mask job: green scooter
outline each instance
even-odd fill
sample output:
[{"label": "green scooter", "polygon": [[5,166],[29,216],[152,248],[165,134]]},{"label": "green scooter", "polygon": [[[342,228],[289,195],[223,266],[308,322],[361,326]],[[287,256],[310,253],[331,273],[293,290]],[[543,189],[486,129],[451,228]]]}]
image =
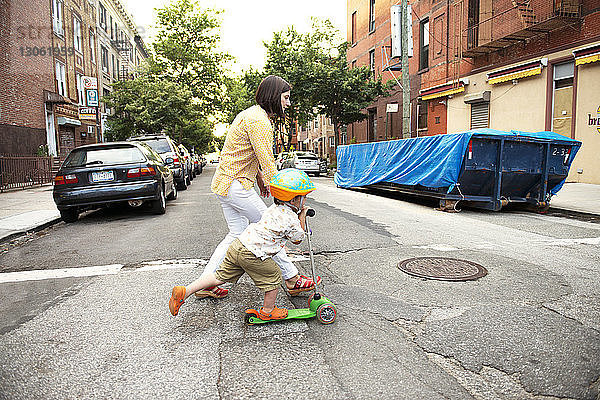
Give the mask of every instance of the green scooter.
[{"label": "green scooter", "polygon": [[[300,309],[289,309],[287,318],[277,320],[263,320],[258,317],[258,311],[253,309],[247,310],[246,321],[250,324],[262,324],[277,321],[281,321],[293,319],[304,319],[316,317],[319,322],[323,324],[330,324],[334,322],[337,316],[337,311],[335,305],[327,298],[318,293],[317,288],[314,259],[311,241],[311,232],[307,218],[306,221],[307,235],[312,271],[312,277],[315,284],[314,293],[308,298],[308,308]],[[315,212],[312,208],[307,211],[307,217],[315,217]]]}]

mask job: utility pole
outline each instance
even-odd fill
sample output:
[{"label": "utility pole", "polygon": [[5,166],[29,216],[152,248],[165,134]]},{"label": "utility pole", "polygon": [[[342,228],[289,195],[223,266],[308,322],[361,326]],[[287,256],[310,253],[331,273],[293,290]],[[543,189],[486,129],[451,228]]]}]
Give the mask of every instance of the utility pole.
[{"label": "utility pole", "polygon": [[402,40],[401,49],[402,71],[402,108],[403,112],[402,135],[403,138],[410,138],[410,92],[409,69],[408,56],[409,58],[409,42],[408,40],[410,36],[408,22],[411,17],[408,13],[408,0],[402,0],[401,5],[402,10],[401,27],[401,42]]}]

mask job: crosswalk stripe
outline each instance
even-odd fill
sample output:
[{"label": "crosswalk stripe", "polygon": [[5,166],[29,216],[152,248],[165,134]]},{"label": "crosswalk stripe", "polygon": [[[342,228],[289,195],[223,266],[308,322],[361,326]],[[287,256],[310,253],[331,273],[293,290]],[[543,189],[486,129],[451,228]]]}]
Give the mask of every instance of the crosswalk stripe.
[{"label": "crosswalk stripe", "polygon": [[122,264],[114,264],[110,265],[73,268],[51,269],[15,272],[1,273],[0,276],[0,283],[18,282],[51,279],[61,278],[82,277],[113,274],[117,274],[123,266]]}]

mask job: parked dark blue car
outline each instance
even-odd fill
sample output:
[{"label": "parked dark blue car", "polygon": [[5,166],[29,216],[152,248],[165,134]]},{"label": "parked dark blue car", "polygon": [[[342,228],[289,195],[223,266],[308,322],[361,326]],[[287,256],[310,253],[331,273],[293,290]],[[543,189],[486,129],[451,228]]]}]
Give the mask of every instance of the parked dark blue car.
[{"label": "parked dark blue car", "polygon": [[75,222],[80,212],[115,202],[128,202],[130,206],[137,207],[149,202],[151,209],[155,214],[164,214],[166,210],[166,199],[176,199],[177,191],[172,172],[164,163],[159,154],[146,144],[138,142],[113,142],[81,146],[71,151],[60,168],[54,181],[53,198],[64,222]]}]

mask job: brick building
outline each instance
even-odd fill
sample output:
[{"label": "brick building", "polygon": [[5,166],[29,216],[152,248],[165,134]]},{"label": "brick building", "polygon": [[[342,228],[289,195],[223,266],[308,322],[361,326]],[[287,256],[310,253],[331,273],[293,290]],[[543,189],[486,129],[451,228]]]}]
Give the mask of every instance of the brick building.
[{"label": "brick building", "polygon": [[96,115],[87,120],[80,119],[79,106],[85,104],[82,76],[96,76],[96,68],[92,58],[93,50],[89,40],[95,29],[95,6],[88,0],[13,0],[1,5],[2,25],[1,39],[3,60],[0,75],[2,86],[0,97],[0,154],[35,154],[41,145],[47,145],[50,155],[64,155],[75,146],[96,141]]},{"label": "brick building", "polygon": [[[411,7],[412,45],[414,54],[409,60],[411,113],[411,137],[456,132],[483,127],[505,130],[539,131],[552,130],[583,142],[583,147],[575,160],[568,180],[600,184],[600,160],[596,155],[600,149],[600,134],[598,123],[600,116],[600,103],[597,99],[600,78],[600,0],[412,0]],[[351,44],[348,54],[349,65],[370,65],[374,75],[382,74],[385,80],[393,79],[392,74],[399,79],[400,73],[394,67],[400,59],[391,59],[391,7],[401,1],[365,0],[347,0],[348,26],[347,39]],[[368,120],[350,125],[348,135],[359,143],[401,137],[402,93],[398,90],[389,97],[379,99],[365,110]],[[385,114],[388,103],[399,103],[398,113]]]},{"label": "brick building", "polygon": [[[97,29],[99,66],[98,85],[101,97],[113,91],[111,85],[117,80],[134,78],[136,69],[148,58],[148,52],[132,18],[119,0],[98,0],[98,21]],[[106,129],[105,122],[111,111],[102,103],[100,107],[102,135]]]}]

